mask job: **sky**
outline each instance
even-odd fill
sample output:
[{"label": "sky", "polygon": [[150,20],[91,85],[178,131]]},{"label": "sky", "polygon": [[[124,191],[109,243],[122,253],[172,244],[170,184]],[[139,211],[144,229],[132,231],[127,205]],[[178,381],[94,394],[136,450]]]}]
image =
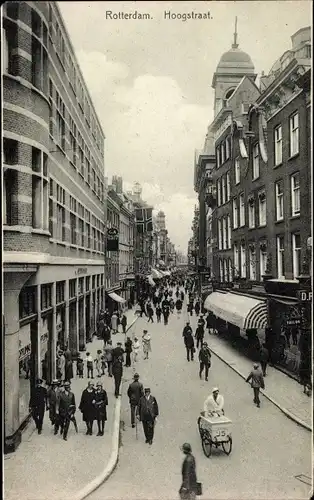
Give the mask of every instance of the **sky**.
[{"label": "sky", "polygon": [[[58,2],[63,18],[94,105],[105,134],[105,171],[110,183],[112,175],[122,175],[125,190],[131,189],[136,181],[143,187],[143,199],[165,213],[169,236],[178,250],[186,253],[188,240],[191,236],[191,225],[197,198],[193,183],[195,149],[202,149],[208,125],[212,121],[214,91],[211,87],[212,77],[222,54],[232,47],[235,15],[238,19],[238,46],[250,55],[257,73],[268,72],[273,64],[291,45],[291,35],[301,28],[311,25],[311,2],[307,0],[296,1],[280,0],[251,1],[101,2]],[[110,19],[108,12],[149,14],[151,19]],[[179,15],[193,12],[207,14],[208,19],[191,19],[184,21]],[[165,18],[165,12],[171,14],[171,19]]]}]

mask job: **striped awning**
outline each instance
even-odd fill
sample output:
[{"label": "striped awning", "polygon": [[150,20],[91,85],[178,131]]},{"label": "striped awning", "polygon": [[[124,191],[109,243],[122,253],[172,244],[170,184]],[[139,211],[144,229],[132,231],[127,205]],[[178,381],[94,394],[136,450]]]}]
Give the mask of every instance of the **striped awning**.
[{"label": "striped awning", "polygon": [[204,306],[205,309],[211,311],[216,316],[228,322],[237,326],[241,329],[265,329],[268,325],[268,317],[267,304],[266,300],[262,300],[232,293],[213,292],[205,299]]}]

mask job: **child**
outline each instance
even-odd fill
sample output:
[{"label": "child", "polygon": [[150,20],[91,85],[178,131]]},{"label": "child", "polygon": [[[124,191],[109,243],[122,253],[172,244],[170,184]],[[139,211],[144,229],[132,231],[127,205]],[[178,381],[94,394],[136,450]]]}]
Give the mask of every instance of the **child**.
[{"label": "child", "polygon": [[84,363],[83,359],[79,356],[77,360],[77,375],[80,377],[78,378],[83,378],[84,367]]},{"label": "child", "polygon": [[89,352],[86,353],[87,371],[87,378],[90,378],[90,374],[92,379],[94,378],[93,375],[93,358]]}]

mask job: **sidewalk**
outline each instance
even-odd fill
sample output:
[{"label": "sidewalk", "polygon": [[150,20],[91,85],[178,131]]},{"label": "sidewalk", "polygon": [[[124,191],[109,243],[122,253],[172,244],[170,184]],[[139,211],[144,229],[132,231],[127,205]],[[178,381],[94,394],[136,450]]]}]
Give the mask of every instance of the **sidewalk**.
[{"label": "sidewalk", "polygon": [[[312,432],[312,399],[303,393],[303,386],[274,367],[268,366],[266,371],[267,375],[265,378],[265,389],[260,392],[290,418],[306,429]],[[224,339],[215,334],[209,334],[207,329],[205,337],[212,352],[229,366],[242,377],[246,379],[252,368],[253,362],[235,349]],[[195,315],[190,319],[191,325],[194,331],[197,323]]]},{"label": "sidewalk", "polygon": [[[104,436],[96,437],[98,423],[94,422],[93,436],[85,436],[86,427],[82,419],[81,412],[77,409],[76,416],[79,431],[77,435],[71,423],[66,443],[59,434],[54,436],[52,428],[47,411],[45,415],[42,435],[37,434],[33,420],[29,425],[22,437],[22,442],[16,452],[4,457],[4,487],[6,500],[63,500],[74,496],[90,482],[103,473],[110,458],[112,445],[112,434],[114,427],[115,406],[121,400],[114,397],[114,379],[105,375],[100,378],[95,377],[94,382],[101,381],[108,395],[107,419]],[[73,363],[74,377],[70,383],[75,396],[78,409],[82,391],[87,385],[86,366],[84,368],[84,379],[76,378],[76,363]],[[95,357],[97,350],[103,348],[103,341],[94,339],[92,343],[87,344],[87,350]],[[129,333],[132,334],[132,326],[137,318],[135,306],[132,310],[127,311]],[[119,333],[112,336],[113,346],[119,341],[124,343],[126,335]],[[81,357],[85,358],[85,352]]]}]

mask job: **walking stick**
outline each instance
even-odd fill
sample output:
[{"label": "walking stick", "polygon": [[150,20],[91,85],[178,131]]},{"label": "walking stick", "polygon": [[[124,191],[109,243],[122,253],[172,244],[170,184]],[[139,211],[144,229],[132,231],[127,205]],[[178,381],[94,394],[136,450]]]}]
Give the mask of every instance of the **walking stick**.
[{"label": "walking stick", "polygon": [[138,420],[136,416],[136,421],[135,425],[136,431],[136,440],[138,440]]}]

